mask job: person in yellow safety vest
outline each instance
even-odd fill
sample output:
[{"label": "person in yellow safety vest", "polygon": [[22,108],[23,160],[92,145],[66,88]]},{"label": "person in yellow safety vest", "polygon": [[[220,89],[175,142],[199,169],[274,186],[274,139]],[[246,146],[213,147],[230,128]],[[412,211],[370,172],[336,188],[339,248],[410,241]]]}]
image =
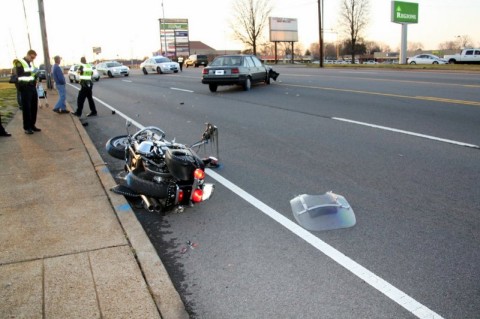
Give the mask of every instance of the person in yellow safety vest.
[{"label": "person in yellow safety vest", "polygon": [[42,130],[35,126],[37,117],[38,105],[38,97],[36,88],[37,76],[36,69],[33,62],[37,55],[37,53],[33,50],[29,50],[24,58],[14,60],[14,66],[18,79],[18,89],[20,93],[22,105],[23,124],[24,132],[27,134],[32,134],[35,132],[39,132]]},{"label": "person in yellow safety vest", "polygon": [[86,63],[85,57],[81,57],[81,65],[78,67],[77,72],[79,76],[81,88],[78,95],[77,100],[77,110],[71,113],[77,117],[81,117],[85,100],[88,99],[90,109],[90,113],[87,114],[87,117],[96,116],[97,112],[93,97],[92,88],[93,90],[93,82],[92,80],[93,70],[91,65]]}]

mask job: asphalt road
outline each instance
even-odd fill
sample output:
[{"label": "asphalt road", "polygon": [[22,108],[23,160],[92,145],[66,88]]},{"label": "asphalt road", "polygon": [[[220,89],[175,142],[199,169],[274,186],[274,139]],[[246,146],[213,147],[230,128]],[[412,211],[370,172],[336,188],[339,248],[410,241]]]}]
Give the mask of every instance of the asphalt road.
[{"label": "asphalt road", "polygon": [[[100,116],[87,120],[86,129],[115,174],[122,170],[122,162],[109,157],[104,150],[106,139],[125,133],[125,119],[111,112],[112,107],[145,126],[155,125],[167,132],[167,137],[186,144],[198,140],[205,122],[214,123],[219,129],[221,167],[207,178],[217,184],[214,198],[181,213],[159,216],[137,208],[137,215],[151,239],[193,318],[419,318],[438,315],[444,318],[478,318],[480,311],[480,90],[480,74],[407,71],[279,68],[280,80],[269,85],[255,85],[249,93],[235,87],[220,87],[217,93],[210,93],[207,86],[200,83],[201,69],[186,69],[180,74],[143,76],[138,71],[126,78],[102,79],[93,87]],[[351,228],[309,233],[297,229],[288,201],[300,194],[322,194],[330,190],[346,197],[355,212],[357,224]],[[68,86],[68,101],[75,106],[77,89]],[[197,247],[186,245],[189,240]]]}]

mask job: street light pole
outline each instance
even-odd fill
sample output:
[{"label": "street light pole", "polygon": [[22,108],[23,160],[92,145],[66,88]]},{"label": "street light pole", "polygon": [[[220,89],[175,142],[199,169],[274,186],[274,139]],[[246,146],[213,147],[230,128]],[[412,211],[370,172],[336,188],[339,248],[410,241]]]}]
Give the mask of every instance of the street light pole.
[{"label": "street light pole", "polygon": [[164,39],[164,56],[167,56],[167,48],[166,31],[166,24],[164,10],[164,5],[163,0],[162,1],[162,7],[163,23]]}]

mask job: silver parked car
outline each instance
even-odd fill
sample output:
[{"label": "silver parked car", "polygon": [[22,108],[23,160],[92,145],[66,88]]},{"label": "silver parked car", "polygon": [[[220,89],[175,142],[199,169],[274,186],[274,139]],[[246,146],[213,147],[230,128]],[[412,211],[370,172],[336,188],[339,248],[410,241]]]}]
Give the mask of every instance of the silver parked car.
[{"label": "silver parked car", "polygon": [[218,86],[229,85],[239,85],[243,87],[245,91],[250,91],[252,83],[265,82],[263,83],[270,84],[271,79],[276,80],[279,74],[271,69],[271,67],[265,65],[254,55],[223,55],[215,58],[210,64],[202,70],[202,84],[208,84],[211,92],[216,92],[218,87]]},{"label": "silver parked car", "polygon": [[129,67],[125,66],[122,64],[116,61],[106,61],[108,62],[103,62],[96,65],[96,68],[98,72],[101,76],[105,75],[111,78],[115,76],[129,76],[130,71]]},{"label": "silver parked car", "polygon": [[[71,83],[76,82],[74,83],[79,83],[80,79],[80,77],[77,72],[78,68],[81,65],[74,64],[76,65],[72,65],[68,71],[68,78],[70,82]],[[92,66],[93,71],[92,80],[92,81],[99,81],[100,77],[99,73],[98,72],[94,66]]]},{"label": "silver parked car", "polygon": [[448,61],[437,56],[432,54],[421,54],[410,58],[406,61],[410,64],[446,64],[449,62]]},{"label": "silver parked car", "polygon": [[180,68],[178,63],[173,61],[168,58],[161,56],[156,56],[147,59],[140,64],[140,68],[146,76],[149,72],[155,72],[160,74],[165,73],[178,73]]}]

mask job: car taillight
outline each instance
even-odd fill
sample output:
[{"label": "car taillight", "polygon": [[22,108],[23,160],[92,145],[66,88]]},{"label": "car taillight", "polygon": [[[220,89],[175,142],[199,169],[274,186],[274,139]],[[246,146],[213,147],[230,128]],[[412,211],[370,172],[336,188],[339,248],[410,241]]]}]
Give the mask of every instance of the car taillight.
[{"label": "car taillight", "polygon": [[195,191],[193,193],[192,197],[192,201],[195,203],[201,202],[203,197],[203,190],[201,189],[195,189]]},{"label": "car taillight", "polygon": [[201,169],[196,169],[194,172],[194,178],[199,180],[203,180],[205,177],[205,172]]},{"label": "car taillight", "polygon": [[182,202],[183,198],[184,198],[184,194],[183,190],[179,190],[178,193],[178,201],[179,203]]},{"label": "car taillight", "polygon": [[203,69],[202,72],[203,75],[208,75],[208,69]]},{"label": "car taillight", "polygon": [[239,69],[237,68],[232,68],[231,73],[234,74],[238,74],[239,73]]}]

